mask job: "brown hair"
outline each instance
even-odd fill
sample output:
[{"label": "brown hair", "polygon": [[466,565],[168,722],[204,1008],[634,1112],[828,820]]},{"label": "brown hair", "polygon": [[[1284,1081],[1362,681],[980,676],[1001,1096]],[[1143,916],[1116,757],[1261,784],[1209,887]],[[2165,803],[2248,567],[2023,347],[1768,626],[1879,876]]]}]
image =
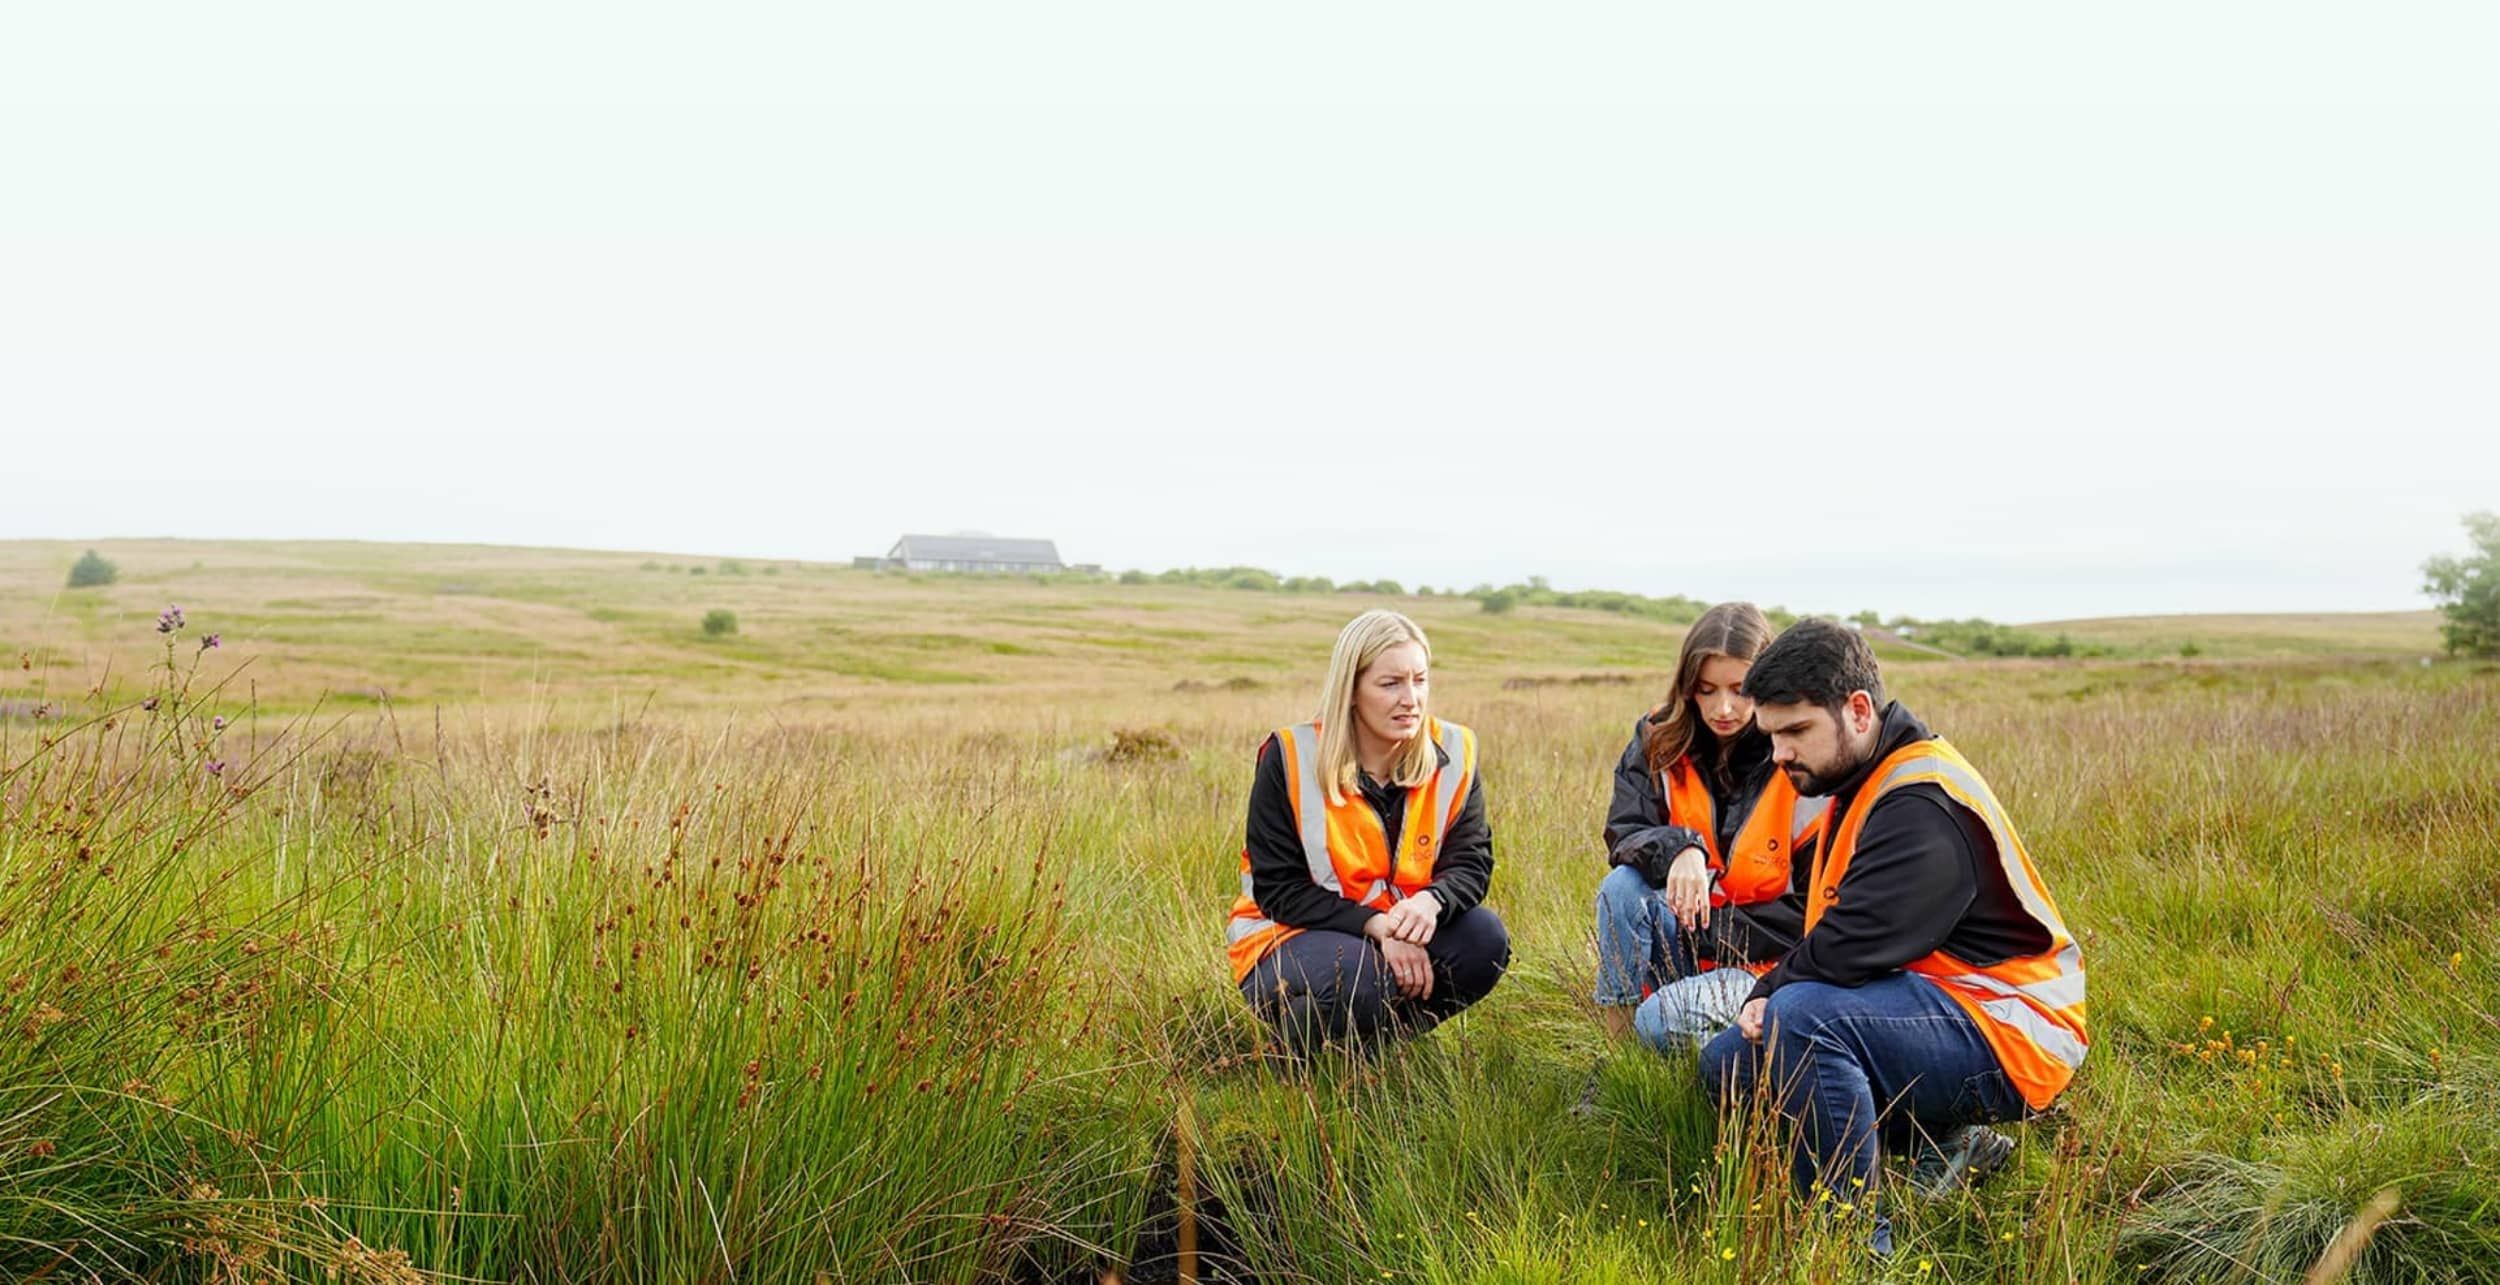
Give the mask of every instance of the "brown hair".
[{"label": "brown hair", "polygon": [[1664,701],[1651,712],[1643,743],[1643,755],[1652,774],[1662,773],[1691,749],[1696,733],[1692,699],[1703,666],[1712,658],[1727,657],[1750,663],[1767,647],[1773,633],[1766,616],[1750,602],[1731,602],[1710,607],[1691,625],[1684,638],[1674,682]]}]

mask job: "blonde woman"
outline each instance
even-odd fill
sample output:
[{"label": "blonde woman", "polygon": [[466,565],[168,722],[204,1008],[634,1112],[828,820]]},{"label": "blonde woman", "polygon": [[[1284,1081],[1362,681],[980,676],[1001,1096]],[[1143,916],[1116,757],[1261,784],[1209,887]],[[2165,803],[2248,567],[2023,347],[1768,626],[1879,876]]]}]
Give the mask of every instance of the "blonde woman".
[{"label": "blonde woman", "polygon": [[1501,920],[1482,904],[1494,865],[1474,732],[1428,714],[1429,646],[1422,629],[1401,613],[1374,609],[1355,618],[1339,633],[1314,721],[1278,730],[1261,746],[1248,809],[1240,889],[1228,927],[1228,953],[1236,984],[1289,1050],[1302,1054],[1329,1040],[1367,1046],[1392,1033],[1425,1030],[1489,994],[1509,963],[1509,939]]}]

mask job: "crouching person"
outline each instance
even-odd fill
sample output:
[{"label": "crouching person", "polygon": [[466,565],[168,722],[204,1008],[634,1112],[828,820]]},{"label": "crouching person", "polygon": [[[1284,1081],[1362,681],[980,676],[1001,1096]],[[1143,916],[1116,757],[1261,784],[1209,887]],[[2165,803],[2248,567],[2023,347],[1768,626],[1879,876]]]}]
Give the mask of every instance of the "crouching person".
[{"label": "crouching person", "polygon": [[1607,1030],[1620,1039],[1635,1035],[1659,1052],[1689,1053],[1734,1024],[1756,978],[1791,947],[1802,930],[1803,900],[1793,877],[1821,829],[1824,800],[1799,798],[1788,777],[1774,765],[1743,686],[1747,669],[1772,636],[1768,620],[1751,603],[1712,606],[1688,629],[1667,699],[1639,722],[1613,773],[1605,834],[1612,868],[1596,893],[1597,972],[1594,998]]},{"label": "crouching person", "polygon": [[[1831,797],[1829,828],[1813,862],[1798,945],[1757,981],[1734,1028],[1710,1042],[1700,1061],[1705,1086],[1739,1102],[1764,1093],[1792,1125],[1796,1180],[1854,1205],[1877,1198],[1880,1148],[1914,1154],[1913,1183],[1933,1191],[1968,1181],[2005,1162],[2013,1142],[1983,1125],[2018,1119],[2047,1106],[2067,1085],[2086,1054],[2085,975],[2078,948],[2002,806],[1970,763],[1897,703],[1886,703],[1873,653],[1856,633],[1830,621],[1806,620],[1785,631],[1756,660],[1744,680],[1774,758],[1802,794]],[[1878,1212],[1872,1247],[1890,1252],[1890,1226]]]},{"label": "crouching person", "polygon": [[1241,882],[1226,934],[1232,973],[1243,994],[1288,1051],[1304,1055],[1326,1041],[1368,1047],[1387,1036],[1426,1030],[1489,994],[1510,960],[1509,937],[1500,919],[1482,904],[1494,861],[1473,732],[1428,715],[1429,646],[1421,629],[1401,613],[1375,609],[1352,620],[1337,639],[1314,721],[1278,730],[1261,747],[1249,802]]}]

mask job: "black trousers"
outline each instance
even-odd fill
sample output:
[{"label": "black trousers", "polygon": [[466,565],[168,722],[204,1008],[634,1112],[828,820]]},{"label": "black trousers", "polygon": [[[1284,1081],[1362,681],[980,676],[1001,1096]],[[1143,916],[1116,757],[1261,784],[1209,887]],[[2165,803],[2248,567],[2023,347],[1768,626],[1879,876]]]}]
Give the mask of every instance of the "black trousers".
[{"label": "black trousers", "polygon": [[1421,1033],[1489,994],[1510,962],[1510,944],[1506,927],[1494,912],[1479,905],[1442,924],[1426,948],[1435,981],[1429,997],[1414,1001],[1401,996],[1377,946],[1366,938],[1327,930],[1308,930],[1286,940],[1264,957],[1242,981],[1241,990],[1256,1012],[1273,1026],[1288,1051],[1307,1055],[1325,1041],[1367,1046],[1397,1035]]}]

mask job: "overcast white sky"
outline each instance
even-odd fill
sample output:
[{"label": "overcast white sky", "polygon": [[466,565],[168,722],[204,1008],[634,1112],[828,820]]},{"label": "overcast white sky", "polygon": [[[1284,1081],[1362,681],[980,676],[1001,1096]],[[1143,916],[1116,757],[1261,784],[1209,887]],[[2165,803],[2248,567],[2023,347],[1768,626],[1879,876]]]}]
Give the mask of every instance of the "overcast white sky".
[{"label": "overcast white sky", "polygon": [[2145,611],[2417,608],[2421,558],[2463,546],[2459,516],[2500,501],[2500,6],[2290,3],[2097,5],[873,4],[14,5],[0,11],[0,538],[153,535],[451,540],[818,558],[880,551],[904,530],[1053,536],[1067,557],[1119,567],[1227,563],[1458,586],[1519,578],[1810,607],[2032,619]]}]

